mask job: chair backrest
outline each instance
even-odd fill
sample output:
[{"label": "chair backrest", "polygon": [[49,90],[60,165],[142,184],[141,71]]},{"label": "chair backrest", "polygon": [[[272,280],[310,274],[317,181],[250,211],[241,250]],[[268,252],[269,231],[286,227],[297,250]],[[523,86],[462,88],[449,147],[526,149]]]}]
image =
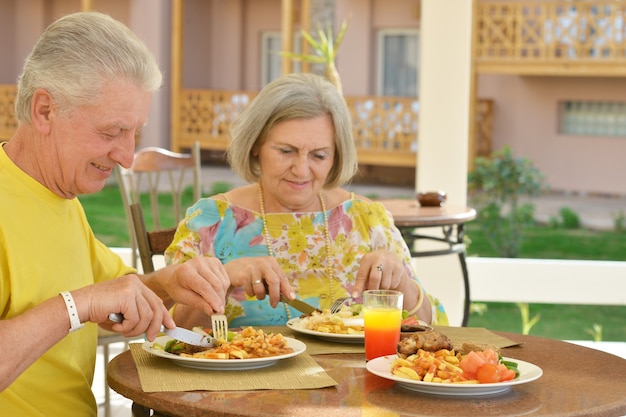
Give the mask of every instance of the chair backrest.
[{"label": "chair backrest", "polygon": [[167,228],[158,230],[148,231],[144,219],[142,207],[140,203],[132,203],[130,207],[132,222],[134,226],[134,234],[137,244],[139,252],[139,256],[144,273],[149,273],[155,270],[153,259],[153,255],[162,255],[173,240],[176,229],[175,227]]},{"label": "chair backrest", "polygon": [[[154,227],[150,230],[159,230],[163,228],[161,220],[161,209],[159,205],[159,194],[166,193],[171,196],[173,207],[174,220],[176,224],[182,217],[183,210],[181,201],[183,192],[186,186],[192,185],[194,202],[201,197],[201,173],[200,150],[199,142],[195,142],[190,153],[176,153],[163,148],[155,147],[143,148],[135,153],[133,164],[129,169],[118,167],[116,174],[126,213],[132,254],[132,266],[137,268],[137,241],[135,236],[130,205],[136,203],[140,203],[140,194],[147,192],[149,196],[150,206]],[[164,176],[168,176],[168,181],[162,181]]]}]

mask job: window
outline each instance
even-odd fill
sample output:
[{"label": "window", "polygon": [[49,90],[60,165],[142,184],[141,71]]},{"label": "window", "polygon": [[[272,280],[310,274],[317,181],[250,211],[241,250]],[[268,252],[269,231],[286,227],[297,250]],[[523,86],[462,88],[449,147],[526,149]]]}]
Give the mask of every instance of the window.
[{"label": "window", "polygon": [[[282,49],[281,32],[265,32],[262,34],[261,61],[261,82],[263,87],[281,75],[281,61],[283,57],[279,53]],[[301,52],[301,35],[298,33],[294,35],[294,48],[296,53]],[[301,64],[298,62],[294,62],[294,72],[301,72]]]},{"label": "window", "polygon": [[617,136],[626,137],[626,102],[577,101],[565,101],[560,104],[561,117],[560,120],[560,132],[565,134],[580,135],[609,136]]},{"label": "window", "polygon": [[377,94],[383,96],[417,97],[419,90],[419,34],[417,30],[412,29],[400,30],[381,30],[378,35],[378,49]]}]

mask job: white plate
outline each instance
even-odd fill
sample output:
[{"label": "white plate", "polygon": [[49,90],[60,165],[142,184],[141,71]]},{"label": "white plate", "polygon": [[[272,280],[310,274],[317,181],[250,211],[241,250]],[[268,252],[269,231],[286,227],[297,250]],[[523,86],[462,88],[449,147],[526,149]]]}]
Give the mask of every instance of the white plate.
[{"label": "white plate", "polygon": [[[183,357],[169,353],[159,349],[152,349],[153,342],[145,342],[141,345],[143,349],[153,355],[172,360],[178,365],[192,368],[208,370],[242,370],[262,368],[273,365],[280,360],[296,356],[302,353],[306,350],[306,345],[296,339],[285,337],[288,346],[292,348],[293,352],[282,355],[263,358],[237,359],[212,359]],[[156,338],[154,342],[164,346],[169,340],[173,340],[168,336],[162,336]]]},{"label": "white plate", "polygon": [[535,380],[541,377],[543,372],[541,368],[533,364],[516,359],[508,358],[503,358],[504,360],[516,362],[518,365],[519,376],[513,380],[499,383],[479,384],[448,384],[429,382],[417,381],[399,377],[390,373],[391,365],[397,356],[388,355],[368,361],[366,365],[367,370],[375,375],[394,381],[401,387],[408,390],[424,393],[441,395],[458,396],[480,396],[500,393],[509,390],[511,386],[527,383]]},{"label": "white plate", "polygon": [[301,320],[298,318],[293,318],[286,323],[287,327],[291,329],[296,332],[309,335],[315,336],[325,340],[336,342],[347,343],[357,343],[364,344],[364,334],[337,334],[314,331],[301,326],[299,322]]}]

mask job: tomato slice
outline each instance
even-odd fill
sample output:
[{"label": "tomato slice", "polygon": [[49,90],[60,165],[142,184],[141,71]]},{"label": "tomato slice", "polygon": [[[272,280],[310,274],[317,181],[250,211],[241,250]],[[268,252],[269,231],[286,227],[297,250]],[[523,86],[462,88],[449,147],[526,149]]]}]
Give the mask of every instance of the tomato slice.
[{"label": "tomato slice", "polygon": [[408,326],[415,325],[419,325],[419,321],[417,317],[418,316],[412,315],[414,316],[410,316],[405,319],[402,320],[401,324],[406,326],[407,324]]},{"label": "tomato slice", "polygon": [[516,375],[515,371],[511,369],[509,369],[503,364],[501,364],[497,367],[499,367],[500,378],[500,382],[507,381],[514,379]]},{"label": "tomato slice", "polygon": [[481,383],[495,383],[500,382],[500,371],[498,366],[490,363],[486,363],[478,369],[476,374],[477,380]]}]

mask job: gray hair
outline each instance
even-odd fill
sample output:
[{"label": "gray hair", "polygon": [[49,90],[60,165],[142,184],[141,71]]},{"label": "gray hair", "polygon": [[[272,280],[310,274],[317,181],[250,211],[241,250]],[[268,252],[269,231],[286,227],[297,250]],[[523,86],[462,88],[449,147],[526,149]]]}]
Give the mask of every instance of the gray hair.
[{"label": "gray hair", "polygon": [[119,80],[132,82],[148,92],[155,92],[161,87],[162,75],[152,54],[141,40],[126,26],[107,15],[95,12],[80,12],[65,16],[50,25],[42,35],[26,60],[22,74],[18,81],[18,92],[15,105],[16,118],[21,122],[31,123],[31,103],[34,92],[41,88],[46,90],[54,97],[62,111],[93,102],[104,85],[109,82]]},{"label": "gray hair", "polygon": [[334,163],[326,180],[325,188],[333,188],[347,183],[357,172],[358,164],[350,114],[344,99],[335,86],[323,77],[312,74],[290,74],[281,77],[268,84],[259,94],[241,113],[231,127],[231,140],[227,153],[228,161],[234,172],[249,182],[258,182],[262,174],[257,157],[253,155],[253,149],[262,145],[273,127],[281,122],[293,119],[309,119],[327,114],[331,116],[335,132],[335,142]]}]

